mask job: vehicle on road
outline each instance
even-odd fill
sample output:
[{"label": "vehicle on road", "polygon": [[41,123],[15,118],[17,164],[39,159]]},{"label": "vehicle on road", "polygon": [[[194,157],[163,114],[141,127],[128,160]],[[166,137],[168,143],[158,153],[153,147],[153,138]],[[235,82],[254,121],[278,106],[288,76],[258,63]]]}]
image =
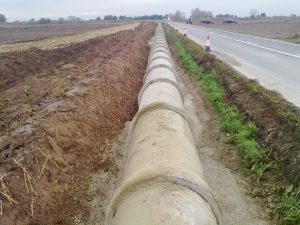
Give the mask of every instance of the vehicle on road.
[{"label": "vehicle on road", "polygon": [[186,24],[192,24],[192,18],[188,18],[190,19],[187,19]]},{"label": "vehicle on road", "polygon": [[225,23],[223,24],[228,23],[237,23],[237,21],[232,18],[229,18],[225,19],[221,22]]},{"label": "vehicle on road", "polygon": [[210,19],[202,19],[201,22],[203,24],[214,24],[214,21]]}]

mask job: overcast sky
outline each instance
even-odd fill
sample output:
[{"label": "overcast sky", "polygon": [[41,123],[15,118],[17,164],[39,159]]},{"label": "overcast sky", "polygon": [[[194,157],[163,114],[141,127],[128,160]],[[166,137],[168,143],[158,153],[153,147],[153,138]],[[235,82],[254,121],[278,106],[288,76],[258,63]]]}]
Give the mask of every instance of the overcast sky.
[{"label": "overcast sky", "polygon": [[84,18],[94,18],[98,16],[102,17],[107,14],[135,16],[147,14],[165,14],[176,11],[178,9],[184,12],[189,16],[192,8],[198,7],[204,10],[211,10],[215,14],[224,13],[235,14],[239,16],[248,16],[250,8],[254,8],[261,12],[265,12],[269,15],[289,15],[292,13],[300,15],[300,0],[214,0],[133,0],[0,0],[0,13],[5,14],[9,21],[20,20],[26,20],[32,18],[48,17],[53,18],[72,16],[78,16]]}]

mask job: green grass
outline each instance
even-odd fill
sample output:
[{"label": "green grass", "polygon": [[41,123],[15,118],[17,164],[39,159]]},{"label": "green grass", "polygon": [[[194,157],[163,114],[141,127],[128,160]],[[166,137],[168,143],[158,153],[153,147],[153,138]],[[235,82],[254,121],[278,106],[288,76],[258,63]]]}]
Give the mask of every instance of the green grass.
[{"label": "green grass", "polygon": [[209,73],[204,73],[202,69],[196,64],[191,55],[186,51],[181,43],[177,40],[176,46],[182,66],[186,69],[188,73],[194,76],[197,80],[201,81],[201,85],[204,93],[206,97],[210,100],[215,111],[217,112],[221,119],[221,129],[225,132],[229,134],[229,139],[235,143],[246,166],[252,168],[259,168],[253,165],[261,163],[262,157],[262,153],[257,142],[254,140],[258,130],[253,123],[244,124],[243,119],[236,107],[230,106],[226,106],[224,103],[224,90],[218,81],[218,77],[215,72]]},{"label": "green grass", "polygon": [[300,189],[293,191],[292,192],[293,186],[290,186],[286,188],[286,192],[284,194],[281,198],[279,204],[278,202],[275,212],[281,217],[279,218],[283,218],[283,224],[288,224],[299,225],[300,223],[300,200],[299,202],[300,196]]},{"label": "green grass", "polygon": [[[210,102],[215,112],[219,115],[221,121],[220,128],[229,135],[227,142],[234,143],[239,154],[243,162],[243,170],[257,181],[257,185],[260,185],[261,179],[266,172],[272,170],[276,171],[278,166],[276,161],[270,161],[268,157],[268,151],[260,146],[257,139],[258,129],[254,123],[244,121],[243,116],[235,105],[227,105],[224,101],[225,92],[223,87],[219,80],[218,71],[219,73],[218,66],[223,67],[219,62],[214,62],[217,68],[208,70],[204,69],[196,63],[192,55],[185,48],[187,40],[176,33],[169,27],[165,26],[166,34],[175,43],[180,62],[184,69],[198,80],[206,97]],[[281,224],[290,225],[300,225],[300,189],[290,188],[292,186],[287,186],[285,193],[277,192],[277,187],[269,188],[269,191],[275,196],[273,201],[276,205],[276,209],[274,211],[274,217],[279,219]],[[203,51],[194,43],[190,41],[189,43],[198,56],[210,58],[210,56]],[[253,93],[258,93],[257,86],[250,81],[247,81],[243,84]],[[296,122],[294,116],[286,113],[283,118],[287,118],[290,121]],[[241,79],[235,72],[233,75],[237,76],[236,79]]]}]

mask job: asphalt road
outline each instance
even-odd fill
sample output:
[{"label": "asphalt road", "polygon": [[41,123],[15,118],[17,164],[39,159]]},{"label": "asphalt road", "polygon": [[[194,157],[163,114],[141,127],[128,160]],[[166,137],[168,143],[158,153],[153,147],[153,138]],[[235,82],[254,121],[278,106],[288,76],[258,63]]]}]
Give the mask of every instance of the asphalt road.
[{"label": "asphalt road", "polygon": [[300,107],[300,45],[264,38],[252,36],[199,26],[189,24],[170,22],[176,26],[180,32],[186,32],[187,36],[199,44],[203,46],[206,44],[206,36],[210,35],[210,46],[213,54],[223,61],[229,64],[239,72],[252,79],[256,79],[260,84],[269,89],[278,91],[284,98]]}]

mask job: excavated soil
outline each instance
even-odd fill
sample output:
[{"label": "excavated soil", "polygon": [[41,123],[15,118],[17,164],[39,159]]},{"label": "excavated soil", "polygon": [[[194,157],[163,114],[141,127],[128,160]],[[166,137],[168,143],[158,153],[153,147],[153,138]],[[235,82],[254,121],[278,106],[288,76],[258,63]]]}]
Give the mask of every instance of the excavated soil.
[{"label": "excavated soil", "polygon": [[[103,218],[104,204],[119,173],[120,163],[122,159],[122,152],[120,148],[112,148],[115,142],[121,139],[120,134],[124,127],[126,121],[131,120],[137,109],[137,98],[147,63],[147,59],[149,52],[148,42],[154,33],[155,24],[149,23],[143,23],[133,31],[124,31],[71,45],[67,47],[45,51],[33,49],[23,52],[13,52],[0,54],[1,62],[5,61],[5,65],[0,67],[5,73],[7,80],[1,88],[0,102],[1,110],[0,118],[1,124],[0,155],[0,206],[1,210],[0,224],[69,224],[88,220],[101,222]],[[94,202],[101,202],[95,212]]]}]

